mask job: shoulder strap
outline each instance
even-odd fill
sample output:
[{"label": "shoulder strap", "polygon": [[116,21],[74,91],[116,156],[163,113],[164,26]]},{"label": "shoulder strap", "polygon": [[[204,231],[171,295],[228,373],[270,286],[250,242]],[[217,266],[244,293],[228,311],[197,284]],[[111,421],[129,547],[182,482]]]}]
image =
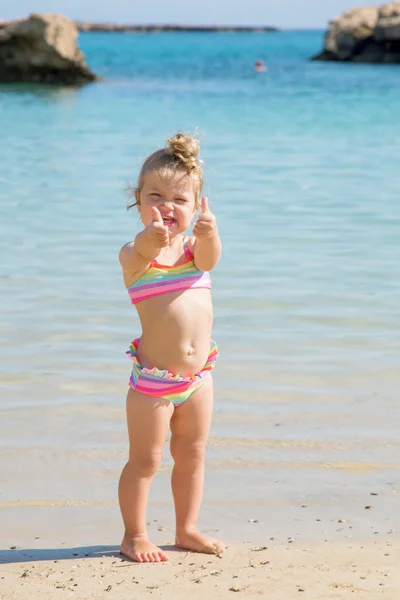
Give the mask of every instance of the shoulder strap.
[{"label": "shoulder strap", "polygon": [[193,255],[190,249],[188,244],[190,239],[191,238],[187,237],[184,240],[184,245],[183,243],[184,251],[185,255],[190,258],[193,258]]}]

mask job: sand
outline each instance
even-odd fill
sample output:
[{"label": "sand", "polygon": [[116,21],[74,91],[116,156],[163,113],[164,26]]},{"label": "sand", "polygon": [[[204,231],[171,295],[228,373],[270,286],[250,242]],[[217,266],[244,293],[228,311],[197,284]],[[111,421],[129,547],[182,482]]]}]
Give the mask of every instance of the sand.
[{"label": "sand", "polygon": [[26,551],[19,549],[3,551],[0,556],[5,563],[0,566],[0,600],[56,599],[71,598],[75,600],[107,599],[130,600],[149,598],[163,598],[172,600],[206,598],[230,599],[234,596],[268,598],[276,600],[307,599],[384,599],[396,600],[400,599],[400,541],[396,540],[359,543],[330,542],[306,545],[288,541],[283,543],[270,539],[265,547],[247,543],[230,546],[222,557],[201,555],[177,550],[172,546],[164,546],[170,556],[170,562],[161,564],[136,564],[126,561],[119,555],[117,547],[77,548],[32,551],[28,560]]},{"label": "sand", "polygon": [[[380,406],[375,398],[325,397],[319,395],[300,410],[297,396],[275,404],[252,394],[254,413],[216,409],[206,463],[206,484],[199,529],[227,541],[228,549],[222,558],[177,551],[171,546],[174,539],[174,513],[170,482],[172,462],[166,447],[162,466],[152,485],[148,510],[149,535],[156,544],[168,546],[169,564],[139,565],[124,561],[117,550],[123,533],[117,498],[117,481],[128,450],[123,407],[113,408],[112,401],[100,403],[97,396],[78,403],[36,403],[33,391],[31,404],[6,407],[0,410],[0,600],[108,599],[129,600],[152,598],[171,600],[260,597],[273,600],[312,599],[400,600],[400,514],[398,402],[394,396]],[[270,411],[265,417],[263,406]]]}]

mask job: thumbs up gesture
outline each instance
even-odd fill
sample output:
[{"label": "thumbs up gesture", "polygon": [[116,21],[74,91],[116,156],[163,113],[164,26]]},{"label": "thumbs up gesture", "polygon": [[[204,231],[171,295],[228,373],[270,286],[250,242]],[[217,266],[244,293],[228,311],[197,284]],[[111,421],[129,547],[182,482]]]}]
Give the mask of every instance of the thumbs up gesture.
[{"label": "thumbs up gesture", "polygon": [[201,212],[199,216],[193,229],[193,235],[198,239],[204,239],[212,236],[216,229],[216,219],[214,215],[210,210],[208,204],[208,198],[203,197],[201,201]]},{"label": "thumbs up gesture", "polygon": [[149,236],[149,240],[152,246],[156,248],[162,248],[168,246],[169,242],[169,231],[167,226],[165,226],[160,212],[157,207],[152,206],[152,220],[151,224],[146,227]]}]

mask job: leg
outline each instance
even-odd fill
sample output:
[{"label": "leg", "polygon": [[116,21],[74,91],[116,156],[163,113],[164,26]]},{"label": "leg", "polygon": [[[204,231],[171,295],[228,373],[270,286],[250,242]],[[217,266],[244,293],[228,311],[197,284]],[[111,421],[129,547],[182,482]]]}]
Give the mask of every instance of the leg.
[{"label": "leg", "polygon": [[119,485],[119,503],[125,527],[125,532],[121,547],[121,553],[138,562],[156,562],[168,560],[167,555],[148,540],[146,526],[146,511],[149,491],[152,478],[159,467],[173,409],[173,405],[167,401],[146,396],[130,389],[127,396],[127,418],[130,447],[129,454],[129,459],[121,474]]},{"label": "leg", "polygon": [[175,505],[176,519],[176,545],[181,548],[206,553],[219,553],[225,549],[225,545],[219,541],[200,534],[197,529],[197,522],[202,498],[204,481],[204,463],[205,451],[211,422],[213,399],[213,387],[211,374],[209,375],[202,386],[183,404],[176,409],[171,420],[171,453],[175,463],[172,475],[172,487]]}]

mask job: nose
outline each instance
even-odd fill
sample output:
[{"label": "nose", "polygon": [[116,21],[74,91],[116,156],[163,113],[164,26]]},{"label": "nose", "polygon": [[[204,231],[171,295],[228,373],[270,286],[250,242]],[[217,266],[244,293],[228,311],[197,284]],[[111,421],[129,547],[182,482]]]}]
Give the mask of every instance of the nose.
[{"label": "nose", "polygon": [[164,208],[168,210],[172,210],[173,208],[173,203],[170,201],[165,201],[163,204]]}]

